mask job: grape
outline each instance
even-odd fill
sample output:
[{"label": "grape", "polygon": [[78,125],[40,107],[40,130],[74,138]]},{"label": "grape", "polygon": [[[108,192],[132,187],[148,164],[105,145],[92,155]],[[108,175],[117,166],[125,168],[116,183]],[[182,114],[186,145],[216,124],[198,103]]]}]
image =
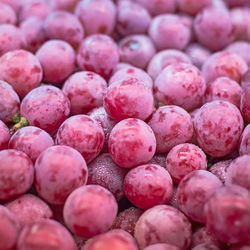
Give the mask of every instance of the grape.
[{"label": "grape", "polygon": [[229,78],[237,82],[240,82],[241,78],[246,72],[248,68],[247,64],[246,63],[239,55],[226,51],[221,51],[223,52],[218,52],[211,55],[204,63],[202,67],[202,71],[203,75],[205,78],[207,83],[209,83],[212,81],[216,80],[216,78],[224,76]]},{"label": "grape", "polygon": [[141,78],[137,77],[130,77],[128,76],[122,80],[118,80],[111,83],[113,84],[109,86],[105,95],[104,96],[103,104],[106,112],[112,119],[118,122],[124,119],[131,118],[137,118],[142,120],[146,120],[153,113],[154,107],[154,100],[152,90],[148,86],[147,82],[144,83]]},{"label": "grape", "polygon": [[146,33],[148,28],[151,21],[151,17],[147,9],[140,5],[136,3],[127,1],[123,1],[125,2],[121,2],[118,6],[117,13],[117,19],[116,28],[119,33],[120,34],[124,36],[128,35],[137,34],[141,34]]},{"label": "grape", "polygon": [[9,146],[7,146],[11,149],[15,149],[21,151],[25,153],[29,156],[34,164],[36,160],[39,155],[46,149],[54,145],[54,141],[53,140],[49,134],[43,130],[39,128],[31,126],[30,126],[19,129],[13,136],[12,136],[9,142]]},{"label": "grape", "polygon": [[188,174],[183,178],[178,186],[177,191],[177,197],[178,203],[180,210],[193,220],[199,222],[204,222],[204,215],[203,211],[205,203],[207,202],[209,198],[213,195],[216,190],[222,186],[222,183],[216,176],[209,172],[204,170],[194,170]]},{"label": "grape", "polygon": [[78,0],[54,0],[54,1],[49,4],[51,4],[53,9],[58,10],[62,10],[73,11],[75,9],[76,5],[78,2]]},{"label": "grape", "polygon": [[0,150],[2,150],[8,148],[8,144],[10,139],[10,135],[8,127],[5,124],[5,123],[0,120]]},{"label": "grape", "polygon": [[8,5],[1,2],[0,5],[0,24],[15,24],[17,20],[17,17],[15,12],[12,7]]},{"label": "grape", "polygon": [[104,187],[112,193],[115,197],[117,201],[121,200],[124,196],[123,184],[124,178],[127,172],[126,170],[121,168],[115,164],[111,157],[108,153],[104,154],[101,154],[88,165],[88,184],[94,184],[99,185]]},{"label": "grape", "polygon": [[182,18],[182,17],[179,16],[174,14],[163,14],[155,17],[152,21],[149,27],[149,32],[148,30],[149,35],[155,44],[155,45],[158,50],[169,49],[177,49],[181,50],[185,48],[189,42],[191,37],[191,27],[187,26],[184,22]]},{"label": "grape", "polygon": [[191,249],[194,250],[220,250],[220,248],[216,245],[209,243],[204,243],[200,244],[196,246],[193,248]]},{"label": "grape", "polygon": [[241,186],[249,190],[250,192],[250,164],[249,166],[250,156],[248,155],[244,155],[242,156],[241,156],[232,161],[230,165],[227,169],[225,182],[227,185],[234,184]]},{"label": "grape", "polygon": [[158,165],[152,164],[146,164],[137,167],[129,171],[124,180],[124,190],[125,194],[129,201],[137,207],[145,210],[157,205],[163,204],[167,204],[171,200],[173,191],[173,183],[171,178],[167,170]]},{"label": "grape", "polygon": [[240,109],[243,117],[246,122],[249,123],[250,121],[250,107],[249,109],[250,105],[250,85],[248,84],[247,83],[243,89],[242,95],[241,96]]},{"label": "grape", "polygon": [[102,152],[108,152],[108,142],[109,136],[111,132],[116,123],[116,122],[109,117],[106,112],[103,106],[102,107],[96,108],[89,112],[88,115],[93,119],[99,123],[102,127],[104,132],[105,137]]},{"label": "grape", "polygon": [[104,188],[100,186],[96,185],[86,185],[75,190],[70,194],[65,203],[63,212],[64,216],[64,220],[68,228],[75,234],[82,237],[86,238],[90,238],[101,233],[108,231],[112,224],[117,214],[118,206],[114,197],[111,192]]},{"label": "grape", "polygon": [[208,59],[211,54],[211,52],[209,50],[197,43],[192,43],[187,47],[185,51],[186,53],[190,58],[193,64],[200,69],[202,68],[202,66],[207,59]]},{"label": "grape", "polygon": [[68,99],[61,90],[55,87],[48,85],[44,85],[34,89],[27,94],[23,100],[21,104],[21,115],[27,118],[31,126],[35,126],[41,128],[47,132],[51,132],[59,127],[63,121],[67,118],[70,112],[70,103]]},{"label": "grape", "polygon": [[206,82],[199,69],[194,66],[190,64],[181,63],[177,63],[169,66],[162,71],[161,72],[156,79],[154,87],[155,96],[159,102],[170,105],[177,105],[189,111],[201,106],[202,102],[202,98],[205,92],[206,88]]},{"label": "grape", "polygon": [[6,82],[0,80],[0,119],[4,122],[10,122],[14,116],[19,110],[20,102],[19,98],[17,94],[14,90],[11,85],[10,85]]},{"label": "grape", "polygon": [[153,156],[155,152],[156,144],[156,140],[154,134],[152,130],[146,123],[141,120],[133,118],[125,119],[115,125],[115,126],[111,132],[109,139],[109,151],[111,156],[115,163],[121,167],[126,168],[132,168],[137,166],[148,162]]},{"label": "grape", "polygon": [[17,246],[17,250],[38,250],[42,249],[51,250],[75,250],[77,249],[74,241],[71,235],[66,228],[59,223],[53,220],[47,219],[42,220],[32,224],[26,225],[23,229],[19,237]]},{"label": "grape", "polygon": [[213,101],[208,103],[207,103],[201,107],[195,117],[194,122],[194,127],[198,142],[203,151],[208,154],[214,157],[221,157],[226,155],[232,152],[237,145],[239,141],[243,128],[243,120],[241,115],[239,111],[236,106],[226,101]]},{"label": "grape", "polygon": [[122,69],[128,68],[133,66],[127,63],[120,62],[116,65],[118,66],[114,69],[113,75],[118,71]]},{"label": "grape", "polygon": [[229,6],[230,7],[234,7],[243,6],[249,4],[249,0],[224,0]]},{"label": "grape", "polygon": [[170,13],[174,13],[176,9],[176,1],[174,0],[136,0],[137,2],[148,10],[152,16],[155,16],[161,14]]},{"label": "grape", "polygon": [[157,109],[157,110],[153,115],[149,122],[149,126],[153,129],[155,136],[157,145],[156,152],[161,153],[167,152],[171,150],[175,146],[181,143],[187,142],[191,140],[193,133],[193,126],[191,118],[189,114],[183,109],[177,106],[171,105],[167,106],[163,106]]},{"label": "grape", "polygon": [[13,213],[11,212],[5,207],[1,205],[0,206],[0,219],[1,223],[0,232],[0,249],[4,250],[8,250],[15,249],[16,243],[19,235],[20,227],[19,223],[17,219]]},{"label": "grape", "polygon": [[40,220],[45,219],[49,219],[53,217],[53,214],[51,208],[42,200],[36,196],[31,194],[24,194],[18,198],[11,201],[5,204],[5,205],[8,209],[10,211],[15,215],[17,219],[20,223],[23,228],[25,225],[32,224]]},{"label": "grape", "polygon": [[152,41],[148,36],[144,35],[129,35],[131,36],[127,36],[120,41],[119,45],[120,61],[123,62],[129,63],[134,66],[140,68],[145,69],[149,62],[156,52],[156,50]]},{"label": "grape", "polygon": [[250,125],[247,125],[244,129],[240,139],[239,148],[239,154],[241,155],[250,154]]},{"label": "grape", "polygon": [[[77,57],[77,61],[79,68],[83,70],[92,71],[100,75],[105,78],[109,78],[116,67],[119,61],[119,54],[118,47],[112,38],[111,38],[106,35],[96,34],[97,35],[92,35],[83,40],[80,45],[78,49]],[[102,59],[105,58],[105,60]]]},{"label": "grape", "polygon": [[141,250],[147,246],[157,243],[164,243],[171,244],[182,249],[188,249],[191,242],[191,237],[192,233],[191,228],[191,224],[184,214],[183,214],[178,210],[170,206],[166,205],[158,205],[151,208],[144,212],[136,224],[135,229],[135,239],[136,239]]},{"label": "grape", "polygon": [[13,10],[17,13],[20,11],[21,3],[19,0],[1,0],[1,2],[5,4],[11,6],[9,7],[13,8]]},{"label": "grape", "polygon": [[148,65],[147,70],[148,74],[155,80],[156,78],[160,73],[160,72],[168,66],[175,63],[187,63],[191,64],[191,61],[187,55],[181,51],[172,49],[167,49],[169,50],[164,50],[159,52],[153,56]]},{"label": "grape", "polygon": [[0,173],[1,171],[0,180],[0,199],[5,200],[16,197],[16,196],[21,195],[28,191],[31,186],[33,182],[34,176],[34,170],[33,165],[31,161],[27,155],[23,152],[12,149],[8,149],[0,151]]},{"label": "grape", "polygon": [[182,179],[184,177],[188,174],[195,170],[206,170],[207,166],[207,161],[206,156],[202,150],[197,146],[189,143],[185,143],[183,144],[179,144],[172,148],[168,154],[166,158],[166,168],[169,172],[174,182],[178,184]]},{"label": "grape", "polygon": [[86,243],[87,244],[80,249],[85,250],[97,250],[101,248],[101,250],[119,249],[120,250],[138,250],[136,243],[133,237],[128,233],[123,230],[119,229],[115,229],[105,233],[97,236],[92,239]]},{"label": "grape", "polygon": [[106,92],[107,84],[105,80],[97,74],[90,72],[86,71],[82,71],[73,74],[66,80],[64,84],[62,89],[65,94],[70,100],[70,106],[71,114],[79,114],[86,113],[93,109],[97,107],[102,106],[104,93]]},{"label": "grape", "polygon": [[31,17],[20,23],[20,28],[25,38],[27,44],[26,49],[32,52],[33,53],[35,53],[39,48],[47,39],[47,37],[45,33],[43,24],[45,22],[35,17]]},{"label": "grape", "polygon": [[211,5],[213,0],[202,0],[198,1],[194,0],[177,0],[177,4],[178,8],[180,11],[185,13],[191,15],[195,16],[196,15],[206,7],[207,7]]},{"label": "grape", "polygon": [[26,47],[26,43],[25,38],[23,34],[20,29],[15,26],[11,24],[1,24],[0,27],[0,56],[1,56],[5,53],[13,50],[22,49]]},{"label": "grape", "polygon": [[220,161],[213,165],[212,166],[212,167],[208,170],[215,175],[220,179],[223,184],[225,183],[226,175],[227,170],[232,161],[231,158],[230,160]]},{"label": "grape", "polygon": [[228,10],[224,8],[206,8],[195,17],[194,24],[194,29],[197,39],[200,44],[213,51],[217,51],[222,49],[232,42],[233,38],[233,24]]},{"label": "grape", "polygon": [[181,249],[173,245],[162,243],[157,243],[159,244],[154,244],[147,247],[142,250],[177,250]]},{"label": "grape", "polygon": [[242,76],[241,83],[242,88],[245,88],[250,82],[250,69]]},{"label": "grape", "polygon": [[230,243],[237,243],[249,239],[250,223],[250,195],[248,190],[236,185],[229,186],[225,186],[218,189],[205,205],[204,209],[205,221],[207,229],[216,236],[216,238],[223,242]]},{"label": "grape", "polygon": [[84,36],[84,30],[80,22],[75,15],[72,14],[65,11],[55,11],[50,14],[46,19],[44,23],[44,26],[45,32],[49,39],[56,39],[65,41],[71,45],[72,47],[77,48],[79,45]]},{"label": "grape", "polygon": [[56,144],[70,146],[79,151],[82,155],[87,163],[88,163],[92,160],[99,154],[102,149],[104,142],[104,133],[102,127],[92,118],[86,115],[77,115],[69,118],[62,124],[58,130],[56,137]]},{"label": "grape", "polygon": [[220,100],[227,101],[232,103],[239,108],[240,108],[240,102],[242,91],[242,89],[239,84],[235,81],[227,77],[218,77],[218,78],[210,83],[207,88],[204,97],[204,103],[210,102],[216,100]]},{"label": "grape", "polygon": [[60,145],[51,147],[42,152],[37,159],[35,165],[35,186],[37,191],[40,196],[48,202],[52,204],[63,204],[70,193],[77,188],[86,184],[88,176],[88,171],[87,166],[85,161],[79,152],[72,148],[67,146],[62,146]]},{"label": "grape", "polygon": [[129,207],[131,208],[126,209],[118,214],[112,226],[112,229],[121,229],[129,233],[133,236],[134,235],[134,231],[135,225],[139,218],[142,214],[143,212],[141,209],[133,207]]},{"label": "grape", "polygon": [[114,3],[110,0],[90,0],[86,1],[79,1],[79,2],[75,10],[75,13],[78,18],[82,24],[86,33],[86,35],[96,34],[97,33],[110,34],[113,32],[115,24],[116,16],[116,7]]}]

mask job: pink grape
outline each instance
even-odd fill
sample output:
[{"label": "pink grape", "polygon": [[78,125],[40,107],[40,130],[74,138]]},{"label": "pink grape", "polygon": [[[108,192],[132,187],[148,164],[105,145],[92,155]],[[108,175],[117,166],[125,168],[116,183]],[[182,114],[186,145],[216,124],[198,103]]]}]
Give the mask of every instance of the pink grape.
[{"label": "pink grape", "polygon": [[39,156],[36,161],[35,166],[35,186],[38,193],[43,199],[52,204],[63,204],[70,193],[79,187],[84,185],[87,183],[88,173],[87,166],[85,161],[79,152],[72,148],[71,147],[59,145],[60,146],[53,146],[43,151]]},{"label": "pink grape", "polygon": [[17,13],[20,11],[21,3],[19,0],[1,0],[1,2],[7,5],[8,5]]},{"label": "pink grape", "polygon": [[53,0],[55,1],[51,2],[52,8],[56,10],[64,10],[71,11],[75,9],[76,5],[78,2],[78,0]]},{"label": "pink grape", "polygon": [[239,145],[239,154],[241,155],[250,154],[250,125],[247,125],[244,129],[242,134],[241,137]]},{"label": "pink grape", "polygon": [[101,152],[104,142],[104,133],[102,128],[97,121],[90,117],[86,115],[77,115],[69,118],[62,124],[58,130],[56,137],[56,144],[61,145],[66,145],[72,147],[81,153],[87,163],[94,159]]},{"label": "pink grape", "polygon": [[49,134],[43,130],[39,128],[31,126],[27,126],[27,127],[22,128],[15,133],[11,138],[9,142],[8,147],[11,149],[15,149],[21,151],[25,153],[29,156],[34,164],[36,160],[39,155],[46,149],[54,145],[54,141],[53,140]]},{"label": "pink grape", "polygon": [[19,110],[20,104],[20,100],[17,94],[10,84],[4,81],[0,81],[0,119],[4,122],[10,122],[14,116]]},{"label": "pink grape", "polygon": [[250,223],[250,195],[248,190],[241,187],[237,185],[232,185],[230,186],[224,186],[218,189],[205,205],[204,209],[205,221],[206,226],[216,237],[219,240],[226,243],[237,243],[249,239]]},{"label": "pink grape", "polygon": [[5,207],[1,205],[0,206],[0,219],[1,223],[0,232],[0,249],[7,250],[15,249],[16,243],[18,239],[20,229],[20,225],[15,215],[11,212]]},{"label": "pink grape", "polygon": [[103,102],[103,97],[106,91],[107,85],[106,81],[101,77],[97,74],[93,72],[83,71],[75,73],[68,78],[65,82],[63,86],[62,90],[69,99],[70,101],[70,110],[73,115],[86,113],[94,108],[102,106]]},{"label": "pink grape", "polygon": [[72,14],[65,11],[55,11],[50,14],[46,19],[44,23],[44,27],[45,31],[46,34],[49,39],[56,39],[65,41],[69,43],[72,47],[77,48],[79,45],[84,36],[84,30],[80,22],[75,15]]},{"label": "pink grape", "polygon": [[11,201],[6,203],[5,205],[8,209],[10,211],[14,214],[21,225],[23,227],[27,225],[32,224],[40,220],[45,219],[49,219],[53,217],[53,214],[51,208],[41,199],[34,195],[30,194],[25,194]]},{"label": "pink grape", "polygon": [[188,174],[183,178],[178,186],[177,191],[177,199],[180,210],[193,220],[199,222],[204,222],[204,212],[203,212],[205,204],[218,188],[222,187],[222,182],[214,175],[208,171],[202,170],[194,170]]},{"label": "pink grape", "polygon": [[32,162],[26,154],[20,151],[12,149],[8,149],[0,151],[0,173],[1,171],[0,180],[0,199],[5,200],[16,197],[16,196],[21,195],[27,192],[30,188],[33,182],[34,176],[34,170]]},{"label": "pink grape", "polygon": [[[119,54],[118,47],[112,38],[106,35],[99,34],[95,34],[88,37],[82,41],[78,49],[77,58],[77,63],[80,69],[94,72],[100,75],[106,79],[109,78],[116,67],[119,61]],[[102,59],[105,58],[105,60]]]},{"label": "pink grape", "polygon": [[181,249],[173,245],[162,243],[157,243],[159,244],[155,244],[148,246],[142,250],[179,250]]},{"label": "pink grape", "polygon": [[8,144],[10,139],[10,135],[9,130],[8,128],[2,120],[0,120],[0,150],[2,150],[8,148]]},{"label": "pink grape", "polygon": [[12,7],[8,5],[1,2],[0,5],[0,24],[16,24],[17,20],[17,17],[15,12]]},{"label": "pink grape", "polygon": [[250,94],[250,84],[246,84],[244,88],[243,89],[242,95],[241,96],[240,109],[243,117],[246,122],[249,123],[250,121],[250,98],[249,100]]},{"label": "pink grape", "polygon": [[133,236],[134,235],[134,231],[135,225],[138,220],[142,214],[144,212],[140,209],[135,207],[131,207],[127,209],[126,209],[118,214],[113,224],[112,225],[112,229],[121,229],[129,233]]},{"label": "pink grape", "polygon": [[211,83],[209,82],[216,80],[216,78],[224,76],[229,78],[237,82],[240,82],[241,78],[246,72],[248,68],[248,67],[245,61],[238,55],[237,54],[226,51],[222,51],[213,54],[205,61],[202,67],[202,71],[203,75],[205,78],[207,83]]},{"label": "pink grape", "polygon": [[232,152],[239,142],[240,136],[243,130],[243,120],[239,110],[238,110],[236,106],[226,101],[213,101],[208,103],[207,103],[201,107],[195,117],[194,122],[194,127],[198,142],[203,151],[208,154],[214,157],[221,157],[226,155]]},{"label": "pink grape", "polygon": [[232,161],[233,160],[223,160],[225,161],[220,161],[216,163],[213,165],[212,166],[212,167],[208,170],[220,179],[223,184],[225,183],[226,175],[227,170]]},{"label": "pink grape", "polygon": [[185,143],[183,144],[179,144],[172,148],[168,154],[166,158],[166,168],[169,172],[174,182],[178,184],[184,177],[190,173],[195,170],[206,170],[207,166],[207,161],[205,153],[197,146],[189,143]]},{"label": "pink grape", "polygon": [[191,242],[191,237],[192,233],[191,228],[191,224],[185,215],[178,210],[170,206],[166,205],[158,205],[151,208],[144,212],[137,222],[135,228],[135,239],[137,240],[140,250],[150,245],[157,243],[164,243],[171,244],[182,249],[188,249]]},{"label": "pink grape", "polygon": [[191,61],[187,55],[181,51],[173,49],[167,49],[169,50],[164,50],[157,53],[152,57],[148,65],[147,70],[148,74],[154,79],[160,74],[160,72],[168,66],[175,63],[187,63],[191,64]]},{"label": "pink grape", "polygon": [[209,243],[204,243],[200,244],[196,246],[193,248],[191,249],[194,250],[220,250],[220,248],[216,245]]},{"label": "pink grape", "polygon": [[155,135],[157,145],[156,152],[159,153],[169,152],[173,147],[181,143],[184,143],[190,141],[193,135],[193,126],[191,118],[189,114],[183,109],[177,106],[171,105],[163,106],[157,109],[152,116],[151,120],[149,121],[149,125],[152,129]]},{"label": "pink grape", "polygon": [[206,83],[204,78],[202,74],[199,69],[194,66],[190,64],[181,63],[177,63],[169,66],[162,71],[158,76],[155,81],[154,90],[155,96],[158,101],[163,103],[167,105],[177,105],[189,111],[190,111],[201,106],[202,102],[202,98],[205,92],[206,88]]},{"label": "pink grape", "polygon": [[156,141],[155,136],[152,130],[146,123],[141,120],[133,118],[125,119],[115,125],[111,132],[109,139],[109,151],[111,156],[115,163],[121,167],[126,168],[132,168],[137,166],[148,162],[153,156],[155,152],[156,146]]},{"label": "pink grape", "polygon": [[146,164],[137,167],[129,171],[125,177],[124,182],[124,191],[126,196],[131,203],[140,208],[145,210],[160,204],[167,204],[171,200],[173,191],[173,183],[171,178],[167,170],[158,165],[154,164]]},{"label": "pink grape", "polygon": [[237,158],[231,162],[229,167],[227,168],[225,184],[228,185],[235,184],[243,187],[249,190],[250,192],[250,167],[249,163],[250,157],[249,155],[244,155]]},{"label": "pink grape", "polygon": [[124,192],[123,187],[124,178],[127,172],[126,170],[121,168],[117,165],[114,162],[111,157],[108,153],[107,153],[99,155],[96,159],[94,159],[88,166],[88,184],[92,184],[99,185],[104,187],[112,193],[115,197],[117,201],[121,200],[124,196]]},{"label": "pink grape", "polygon": [[104,188],[98,185],[86,185],[75,190],[70,194],[65,203],[63,213],[65,222],[68,228],[75,234],[82,237],[86,238],[90,238],[101,233],[108,231],[112,224],[117,214],[118,208],[117,202],[111,192]]},{"label": "pink grape", "polygon": [[44,85],[34,89],[28,93],[22,101],[20,110],[22,116],[26,117],[30,125],[38,127],[48,132],[52,132],[54,130],[58,129],[61,124],[68,116],[70,112],[70,103],[68,99],[61,90],[53,86],[48,85]]},{"label": "pink grape", "polygon": [[60,224],[56,221],[48,219],[45,219],[40,221],[27,225],[23,228],[19,237],[17,246],[17,250],[23,250],[21,249],[30,250],[38,250],[42,249],[51,250],[77,250],[76,245],[73,238],[67,229]]}]

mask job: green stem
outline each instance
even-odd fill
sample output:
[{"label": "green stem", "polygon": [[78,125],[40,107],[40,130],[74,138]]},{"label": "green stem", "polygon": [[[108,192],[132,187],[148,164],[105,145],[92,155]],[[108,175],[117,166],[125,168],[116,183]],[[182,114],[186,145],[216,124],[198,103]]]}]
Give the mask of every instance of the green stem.
[{"label": "green stem", "polygon": [[12,122],[15,123],[15,124],[20,122],[20,116],[19,112],[15,114],[14,115],[12,118]]},{"label": "green stem", "polygon": [[19,122],[14,125],[10,130],[10,134],[12,135],[13,134],[18,130],[29,125],[28,121],[25,117],[21,117]]}]

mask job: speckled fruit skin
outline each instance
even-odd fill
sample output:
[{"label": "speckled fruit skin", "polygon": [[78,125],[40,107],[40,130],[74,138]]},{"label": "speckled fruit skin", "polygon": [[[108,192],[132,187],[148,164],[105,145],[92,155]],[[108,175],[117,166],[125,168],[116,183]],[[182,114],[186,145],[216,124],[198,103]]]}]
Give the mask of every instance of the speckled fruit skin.
[{"label": "speckled fruit skin", "polygon": [[21,151],[25,153],[29,156],[34,164],[36,160],[39,155],[46,149],[54,145],[54,142],[52,138],[48,133],[41,129],[36,127],[31,126],[27,126],[18,130],[11,138],[8,145],[9,149],[15,149]]},{"label": "speckled fruit skin", "polygon": [[12,7],[6,4],[2,3],[0,5],[0,24],[16,24],[17,18],[16,14]]},{"label": "speckled fruit skin", "polygon": [[21,249],[30,250],[36,250],[40,249],[53,250],[76,250],[77,248],[73,238],[69,232],[66,228],[56,221],[48,219],[44,219],[44,220],[33,223],[24,227],[19,237],[17,246],[17,250],[23,250]]},{"label": "speckled fruit skin", "polygon": [[148,65],[147,70],[148,74],[155,80],[156,78],[160,73],[160,72],[168,66],[175,63],[187,63],[192,64],[192,63],[189,57],[183,52],[178,50],[172,49],[166,49],[168,50],[164,50],[157,53],[152,57]]},{"label": "speckled fruit skin", "polygon": [[213,196],[209,200],[205,205],[204,209],[205,221],[206,226],[210,232],[215,235],[217,239],[223,242],[230,243],[237,243],[249,239],[250,223],[250,195],[248,190],[241,187],[237,185],[231,185],[229,186],[224,186],[217,190]]},{"label": "speckled fruit skin", "polygon": [[155,152],[156,146],[156,141],[155,136],[152,130],[146,123],[141,120],[133,118],[129,118],[117,123],[111,132],[109,139],[109,151],[112,158],[120,167],[127,168],[132,168],[137,166],[141,164],[147,163],[153,156]]},{"label": "speckled fruit skin", "polygon": [[157,109],[157,110],[153,115],[151,119],[148,124],[154,132],[156,139],[157,145],[156,152],[161,153],[167,152],[171,150],[175,146],[181,143],[189,142],[193,135],[193,124],[190,115],[183,109],[177,106],[171,105],[167,106],[163,106]]},{"label": "speckled fruit skin", "polygon": [[248,154],[249,156],[250,152],[250,125],[247,125],[244,129],[240,139],[239,146],[239,154],[242,155]]},{"label": "speckled fruit skin", "polygon": [[32,162],[26,154],[20,151],[12,149],[8,149],[0,151],[0,173],[1,171],[0,180],[0,200],[6,200],[17,196],[23,194],[28,191],[31,186],[33,182],[34,176],[34,170]]},{"label": "speckled fruit skin", "polygon": [[52,204],[63,204],[70,193],[77,188],[86,184],[88,176],[87,166],[85,161],[79,152],[72,148],[64,145],[57,146],[53,146],[47,149],[40,154],[35,164],[35,186],[37,191],[40,196],[48,202]]},{"label": "speckled fruit skin", "polygon": [[147,246],[151,245],[155,243],[165,243],[174,245],[182,249],[188,249],[191,242],[191,237],[192,233],[191,228],[191,224],[184,214],[178,210],[170,206],[166,205],[159,205],[149,209],[143,213],[136,224],[135,229],[135,239],[137,240],[140,250]]},{"label": "speckled fruit skin", "polygon": [[207,166],[207,161],[205,153],[197,146],[193,144],[187,143],[183,143],[185,144],[180,144],[172,148],[168,154],[166,158],[166,168],[169,172],[174,182],[178,184],[182,179],[184,177],[188,174],[195,170],[206,170]]},{"label": "speckled fruit skin", "polygon": [[239,110],[238,110],[236,106],[226,101],[214,101],[206,104],[202,106],[195,116],[194,121],[194,125],[195,131],[197,138],[198,143],[204,152],[214,157],[221,157],[226,155],[232,152],[239,142],[240,136],[243,130],[243,120]]},{"label": "speckled fruit skin", "polygon": [[88,180],[87,184],[93,184],[102,186],[109,190],[115,197],[117,201],[121,200],[124,196],[124,192],[123,187],[124,178],[127,172],[126,169],[123,169],[116,165],[109,154],[105,153],[100,155],[95,159],[88,165]]},{"label": "speckled fruit skin", "polygon": [[82,41],[78,49],[77,56],[77,63],[80,69],[94,72],[100,75],[106,79],[109,78],[116,67],[119,61],[119,54],[118,47],[112,38],[106,35],[99,34],[95,34],[88,37]]},{"label": "speckled fruit skin", "polygon": [[207,84],[219,77],[225,76],[239,83],[240,83],[241,78],[246,72],[248,68],[248,67],[245,61],[238,55],[237,54],[226,51],[221,51],[223,52],[218,52],[211,55],[204,63],[202,67],[202,72],[206,80]]},{"label": "speckled fruit skin", "polygon": [[176,247],[176,246],[164,243],[157,243],[159,244],[155,244],[148,246],[142,250],[180,250],[180,248]]},{"label": "speckled fruit skin", "polygon": [[37,87],[40,83],[42,79],[43,74],[41,65],[35,56],[31,53],[27,51],[23,50],[15,50],[4,54],[0,59],[0,78],[10,84],[18,94],[20,98],[22,98],[33,89]]},{"label": "speckled fruit skin", "polygon": [[107,84],[103,78],[97,74],[93,72],[86,71],[82,71],[73,74],[66,80],[63,86],[62,90],[69,99],[70,101],[70,110],[73,115],[86,113],[93,109],[97,107],[102,106],[104,93],[106,92]]},{"label": "speckled fruit skin", "polygon": [[70,112],[70,103],[68,99],[61,90],[55,87],[48,85],[44,85],[34,89],[28,93],[22,101],[20,111],[22,116],[26,117],[30,125],[38,127],[46,131],[46,132],[50,132],[58,128],[62,123],[68,116]]},{"label": "speckled fruit skin", "polygon": [[209,170],[209,171],[215,175],[220,179],[223,184],[225,183],[226,175],[227,170],[232,161],[233,160],[227,160],[223,161],[220,161],[213,165],[212,166]]},{"label": "speckled fruit skin", "polygon": [[40,47],[36,53],[36,56],[42,66],[43,72],[43,81],[50,83],[60,83],[63,81],[73,73],[75,69],[76,59],[75,51],[68,43],[61,40],[49,40]]},{"label": "speckled fruit skin", "polygon": [[1,205],[0,206],[0,219],[1,223],[0,232],[0,249],[7,250],[15,249],[16,243],[19,235],[20,229],[20,225],[15,215],[5,207]]},{"label": "speckled fruit skin", "polygon": [[53,215],[51,208],[41,199],[34,195],[30,194],[25,194],[9,202],[5,203],[5,206],[15,215],[17,219],[20,223],[22,227],[29,224],[33,224],[33,223],[43,219],[50,219],[54,216]]},{"label": "speckled fruit skin", "polygon": [[167,204],[171,200],[173,191],[173,183],[171,178],[167,170],[163,168],[159,165],[153,164],[146,164],[137,167],[129,171],[124,180],[124,190],[125,194],[129,201],[137,207],[145,210],[157,205],[163,204]]},{"label": "speckled fruit skin", "polygon": [[201,106],[202,102],[202,99],[206,89],[206,82],[199,69],[194,66],[190,64],[180,63],[176,63],[165,68],[158,76],[155,81],[154,90],[155,96],[159,102],[161,102],[167,105],[177,105],[189,111],[190,111]]},{"label": "speckled fruit skin", "polygon": [[250,159],[250,155],[243,155],[233,160],[227,169],[226,175],[226,179],[225,181],[226,185],[230,185],[233,184],[241,186],[249,190],[250,192],[250,164],[249,166]]},{"label": "speckled fruit skin", "polygon": [[5,124],[5,123],[0,120],[0,150],[2,150],[8,148],[8,144],[10,139],[10,135],[8,127]]},{"label": "speckled fruit skin", "polygon": [[177,191],[177,199],[180,210],[193,220],[199,222],[204,222],[204,212],[203,212],[205,204],[218,188],[222,187],[222,182],[214,175],[208,171],[202,170],[194,170],[183,178],[178,186]]},{"label": "speckled fruit skin", "polygon": [[80,152],[84,158],[87,163],[94,159],[101,151],[104,143],[104,133],[102,127],[92,118],[86,115],[77,115],[69,118],[62,124],[58,130],[56,137],[56,144],[61,145],[66,145],[72,147]]},{"label": "speckled fruit skin", "polygon": [[69,229],[75,234],[82,237],[86,238],[90,238],[101,233],[108,231],[112,224],[117,214],[118,208],[117,202],[111,192],[104,188],[100,186],[96,185],[87,185],[77,189],[71,193],[65,203],[63,213],[65,222]]},{"label": "speckled fruit skin", "polygon": [[250,122],[250,97],[249,99],[250,95],[250,84],[247,84],[243,89],[242,96],[241,94],[240,108],[242,115],[245,121],[248,123]]}]

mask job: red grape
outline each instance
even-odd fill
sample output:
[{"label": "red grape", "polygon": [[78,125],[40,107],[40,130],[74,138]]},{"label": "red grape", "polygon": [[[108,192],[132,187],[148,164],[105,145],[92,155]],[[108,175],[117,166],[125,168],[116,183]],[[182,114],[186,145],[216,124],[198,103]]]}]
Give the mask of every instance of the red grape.
[{"label": "red grape", "polygon": [[0,5],[0,24],[16,24],[17,18],[16,14],[12,7],[8,5],[1,2]]},{"label": "red grape", "polygon": [[8,144],[10,139],[10,135],[8,127],[6,126],[4,122],[0,120],[0,150],[2,150],[8,148]]},{"label": "red grape", "polygon": [[177,4],[178,8],[180,11],[190,15],[194,15],[195,16],[197,14],[206,7],[210,6],[213,0],[198,0],[200,1],[194,0],[177,0]]},{"label": "red grape", "polygon": [[194,250],[220,250],[220,248],[216,245],[209,243],[204,243],[200,244],[196,246],[193,248],[191,249]]},{"label": "red grape", "polygon": [[241,137],[239,145],[239,154],[242,155],[246,154],[250,154],[250,125],[247,125],[244,129],[242,134]]},{"label": "red grape", "polygon": [[250,95],[250,84],[247,84],[243,89],[243,91],[241,96],[240,109],[243,117],[246,122],[249,123],[250,121],[250,97],[249,99]]},{"label": "red grape", "polygon": [[154,244],[147,247],[142,250],[179,250],[181,249],[173,245],[162,243],[157,243],[159,244]]}]

